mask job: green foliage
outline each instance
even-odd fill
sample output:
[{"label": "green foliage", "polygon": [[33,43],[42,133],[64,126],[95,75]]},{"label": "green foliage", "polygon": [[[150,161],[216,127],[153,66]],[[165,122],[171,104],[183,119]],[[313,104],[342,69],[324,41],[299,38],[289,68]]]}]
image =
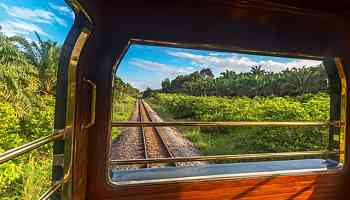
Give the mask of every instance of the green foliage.
[{"label": "green foliage", "polygon": [[315,67],[306,67],[286,69],[286,70],[277,73],[264,71],[261,66],[253,66],[250,72],[242,73],[237,73],[233,71],[228,71],[221,73],[221,76],[214,78],[213,74],[209,68],[186,75],[180,75],[171,81],[169,79],[165,79],[162,83],[162,92],[171,93],[182,93],[197,96],[247,96],[251,97],[260,96],[293,96],[302,95],[306,93],[314,93],[327,90],[327,73],[322,65]]},{"label": "green foliage", "polygon": [[54,119],[54,115],[55,97],[46,95],[44,95],[36,98],[35,104],[36,106],[32,108],[30,112],[28,112],[26,116],[21,122],[21,132],[30,140],[36,139],[50,134],[54,131],[53,126]]},{"label": "green foliage", "polygon": [[[28,155],[24,155],[19,158],[0,165],[0,199],[36,199],[47,187],[50,182],[52,146],[44,146]],[[42,96],[39,100],[37,106],[39,107],[35,107],[23,118],[18,117],[16,110],[10,103],[4,102],[0,102],[0,152],[13,148],[37,138],[52,133],[53,129],[52,126],[54,114],[54,97],[46,96]],[[35,181],[35,185],[31,184]]]},{"label": "green foliage", "polygon": [[247,120],[251,121],[262,120],[278,120],[282,121],[291,120],[301,120],[305,121],[316,120],[328,120],[329,112],[329,103],[330,99],[328,94],[324,93],[314,94],[310,94],[299,97],[257,97],[253,98],[245,97],[225,97],[203,96],[198,97],[179,94],[170,94],[158,93],[149,98],[150,101],[161,105],[167,109],[176,118],[183,119],[185,118],[206,121],[240,121]]},{"label": "green foliage", "polygon": [[131,114],[135,108],[136,99],[130,96],[124,96],[122,97],[114,98],[112,112],[112,119],[116,121],[123,121],[128,120]]},{"label": "green foliage", "polygon": [[1,165],[0,166],[0,198],[1,200],[5,200],[20,199],[22,191],[22,184],[23,178],[22,180],[23,170],[23,166],[19,166],[18,164],[19,162],[10,161],[6,163]]},{"label": "green foliage", "polygon": [[[22,143],[23,143],[24,139],[20,136],[19,132],[20,126],[20,121],[16,115],[16,111],[14,107],[10,104],[6,102],[0,102],[0,153],[10,149],[17,146]],[[21,181],[22,167],[18,165],[20,163],[16,160],[14,161],[10,161],[4,164],[0,165],[0,196],[8,196],[4,194],[11,193],[16,195],[20,192],[16,190],[14,191],[11,190],[20,186]]]},{"label": "green foliage", "polygon": [[[127,121],[131,116],[131,115],[135,108],[136,100],[134,97],[129,96],[125,96],[119,97],[121,96],[115,96],[113,101],[112,112],[112,120],[117,121]],[[112,128],[112,140],[114,140],[120,135],[121,131],[121,129],[117,127],[116,128]]]},{"label": "green foliage", "polygon": [[[128,120],[131,116],[131,115],[135,108],[136,101],[136,97],[138,97],[139,93],[140,93],[138,89],[134,88],[129,84],[128,83],[124,83],[119,77],[115,76],[114,83],[113,99],[112,112],[112,120],[119,121],[124,121]],[[112,140],[114,140],[119,136],[121,132],[120,128],[113,128],[112,131]]]},{"label": "green foliage", "polygon": [[0,152],[3,152],[9,149],[22,143],[23,142],[23,138],[21,138],[19,133],[20,127],[20,121],[16,115],[16,111],[14,107],[9,103],[5,102],[0,102]]},{"label": "green foliage", "polygon": [[17,115],[23,116],[31,107],[31,98],[37,90],[38,86],[37,72],[34,66],[30,64],[26,59],[24,55],[18,50],[16,46],[11,40],[0,33],[0,99],[9,102],[15,106],[17,111]]},{"label": "green foliage", "polygon": [[121,121],[128,120],[135,106],[135,98],[140,94],[139,90],[133,87],[129,84],[128,83],[124,83],[118,76],[115,76],[114,80],[113,93],[113,98],[112,115],[112,119],[117,121]]},{"label": "green foliage", "polygon": [[40,81],[40,92],[46,95],[50,95],[54,94],[57,79],[56,75],[58,67],[59,57],[61,48],[56,44],[58,43],[50,40],[44,42],[39,35],[35,32],[37,38],[37,42],[30,42],[23,38],[17,36],[10,39],[14,41],[21,45],[23,55],[27,58],[28,62],[35,66],[38,72],[38,77]]},{"label": "green foliage", "polygon": [[[203,96],[197,97],[178,94],[170,94],[158,93],[147,99],[155,110],[167,118],[170,116],[175,119],[188,120],[211,121],[325,121],[329,120],[329,112],[330,98],[327,93],[307,94],[303,96],[293,97],[257,97],[253,98],[245,97],[225,97]],[[328,142],[328,130],[315,128],[299,128],[293,129],[282,127],[236,127],[232,128],[203,128],[199,129],[189,128],[182,129],[183,134],[197,145],[204,154],[220,154],[269,152],[301,151],[326,149]]]},{"label": "green foliage", "polygon": [[115,74],[114,80],[113,91],[114,89],[113,94],[114,98],[120,98],[124,96],[129,96],[134,97],[134,98],[138,96],[140,92],[139,91],[139,90],[133,87],[128,83],[124,83],[121,78],[120,78],[116,75]]},{"label": "green foliage", "polygon": [[[123,97],[118,96],[116,97],[114,97],[114,99],[112,109],[112,120],[117,121],[127,121],[130,117],[135,108],[136,100],[134,97],[128,96],[121,96]],[[121,129],[117,127],[116,128],[112,128],[112,140],[114,140],[120,135],[121,131]]]},{"label": "green foliage", "polygon": [[2,33],[0,31],[0,63],[1,65],[14,64],[24,65],[27,64],[27,61],[24,56],[16,47],[13,42]]},{"label": "green foliage", "polygon": [[[25,39],[18,37],[9,38],[0,33],[0,153],[48,134],[52,133],[53,129],[54,108],[55,98],[52,91],[54,89],[49,85],[55,85],[55,81],[59,50],[55,43],[48,41],[39,41],[40,44],[26,42],[27,46],[22,46],[26,41]],[[47,189],[51,179],[52,147],[48,145],[30,153],[0,165],[0,200],[37,199]],[[29,56],[28,49],[40,51],[40,58],[35,55],[38,62],[34,62]]]},{"label": "green foliage", "polygon": [[52,166],[52,162],[51,151],[48,151],[48,154],[46,156],[42,155],[41,156],[39,160],[37,156],[29,157],[28,161],[24,167],[23,174],[23,188],[22,197],[20,197],[24,200],[30,200],[39,199],[39,198],[52,184],[51,177]]}]

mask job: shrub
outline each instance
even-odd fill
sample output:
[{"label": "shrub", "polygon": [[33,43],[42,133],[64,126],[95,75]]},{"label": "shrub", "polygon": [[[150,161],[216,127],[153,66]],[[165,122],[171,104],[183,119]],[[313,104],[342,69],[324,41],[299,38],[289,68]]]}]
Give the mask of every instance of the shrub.
[{"label": "shrub", "polygon": [[[164,115],[172,115],[175,119],[188,120],[213,121],[325,121],[329,120],[330,99],[328,94],[324,93],[312,94],[296,97],[257,97],[253,98],[243,97],[190,96],[178,94],[171,94],[157,93],[147,100],[156,108],[162,107],[162,109],[157,111]],[[200,128],[200,131],[196,130],[185,131],[183,134],[196,144],[206,154],[216,154],[217,152],[236,153],[263,152],[306,151],[307,150],[319,150],[327,148],[328,142],[328,130],[315,128],[297,128],[293,129],[284,127],[245,127],[223,128]]]}]

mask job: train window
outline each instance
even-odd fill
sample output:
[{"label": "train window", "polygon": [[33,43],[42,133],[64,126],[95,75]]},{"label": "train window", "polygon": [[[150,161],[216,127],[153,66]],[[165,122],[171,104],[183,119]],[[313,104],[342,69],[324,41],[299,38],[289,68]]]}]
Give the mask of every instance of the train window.
[{"label": "train window", "polygon": [[293,173],[339,169],[344,161],[344,109],[345,93],[340,92],[346,88],[340,63],[337,58],[286,55],[282,54],[253,52],[242,50],[223,51],[183,45],[178,46],[164,43],[150,43],[133,41],[117,65],[114,73],[111,136],[109,158],[110,180],[116,184],[128,184],[228,177],[255,176],[259,174]]}]

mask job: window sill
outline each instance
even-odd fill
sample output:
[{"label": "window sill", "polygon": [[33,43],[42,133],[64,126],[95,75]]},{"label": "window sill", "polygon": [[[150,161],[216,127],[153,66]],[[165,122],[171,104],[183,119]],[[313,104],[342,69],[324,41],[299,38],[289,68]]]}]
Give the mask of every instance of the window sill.
[{"label": "window sill", "polygon": [[295,173],[314,172],[325,171],[337,168],[337,163],[331,160],[317,159],[303,159],[299,160],[275,161],[252,162],[223,164],[214,164],[199,166],[174,167],[158,168],[140,169],[117,171],[119,170],[112,170],[111,175],[111,180],[113,184],[120,185],[140,184],[151,183],[160,183],[176,181],[196,180],[237,177],[246,177],[262,175],[275,175]]}]

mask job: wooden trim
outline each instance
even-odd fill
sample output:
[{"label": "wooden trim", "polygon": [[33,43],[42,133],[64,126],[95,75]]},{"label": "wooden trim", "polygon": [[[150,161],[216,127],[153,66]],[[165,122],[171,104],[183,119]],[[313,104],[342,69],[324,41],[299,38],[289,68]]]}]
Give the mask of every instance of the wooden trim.
[{"label": "wooden trim", "polygon": [[223,160],[238,161],[263,160],[267,159],[290,158],[306,157],[325,156],[337,155],[340,154],[339,151],[307,151],[303,152],[294,152],[272,153],[267,153],[249,154],[227,155],[203,156],[180,157],[162,158],[139,159],[123,160],[110,160],[109,163],[111,165],[120,165],[141,164],[164,163],[179,162],[203,161],[218,161]]}]

